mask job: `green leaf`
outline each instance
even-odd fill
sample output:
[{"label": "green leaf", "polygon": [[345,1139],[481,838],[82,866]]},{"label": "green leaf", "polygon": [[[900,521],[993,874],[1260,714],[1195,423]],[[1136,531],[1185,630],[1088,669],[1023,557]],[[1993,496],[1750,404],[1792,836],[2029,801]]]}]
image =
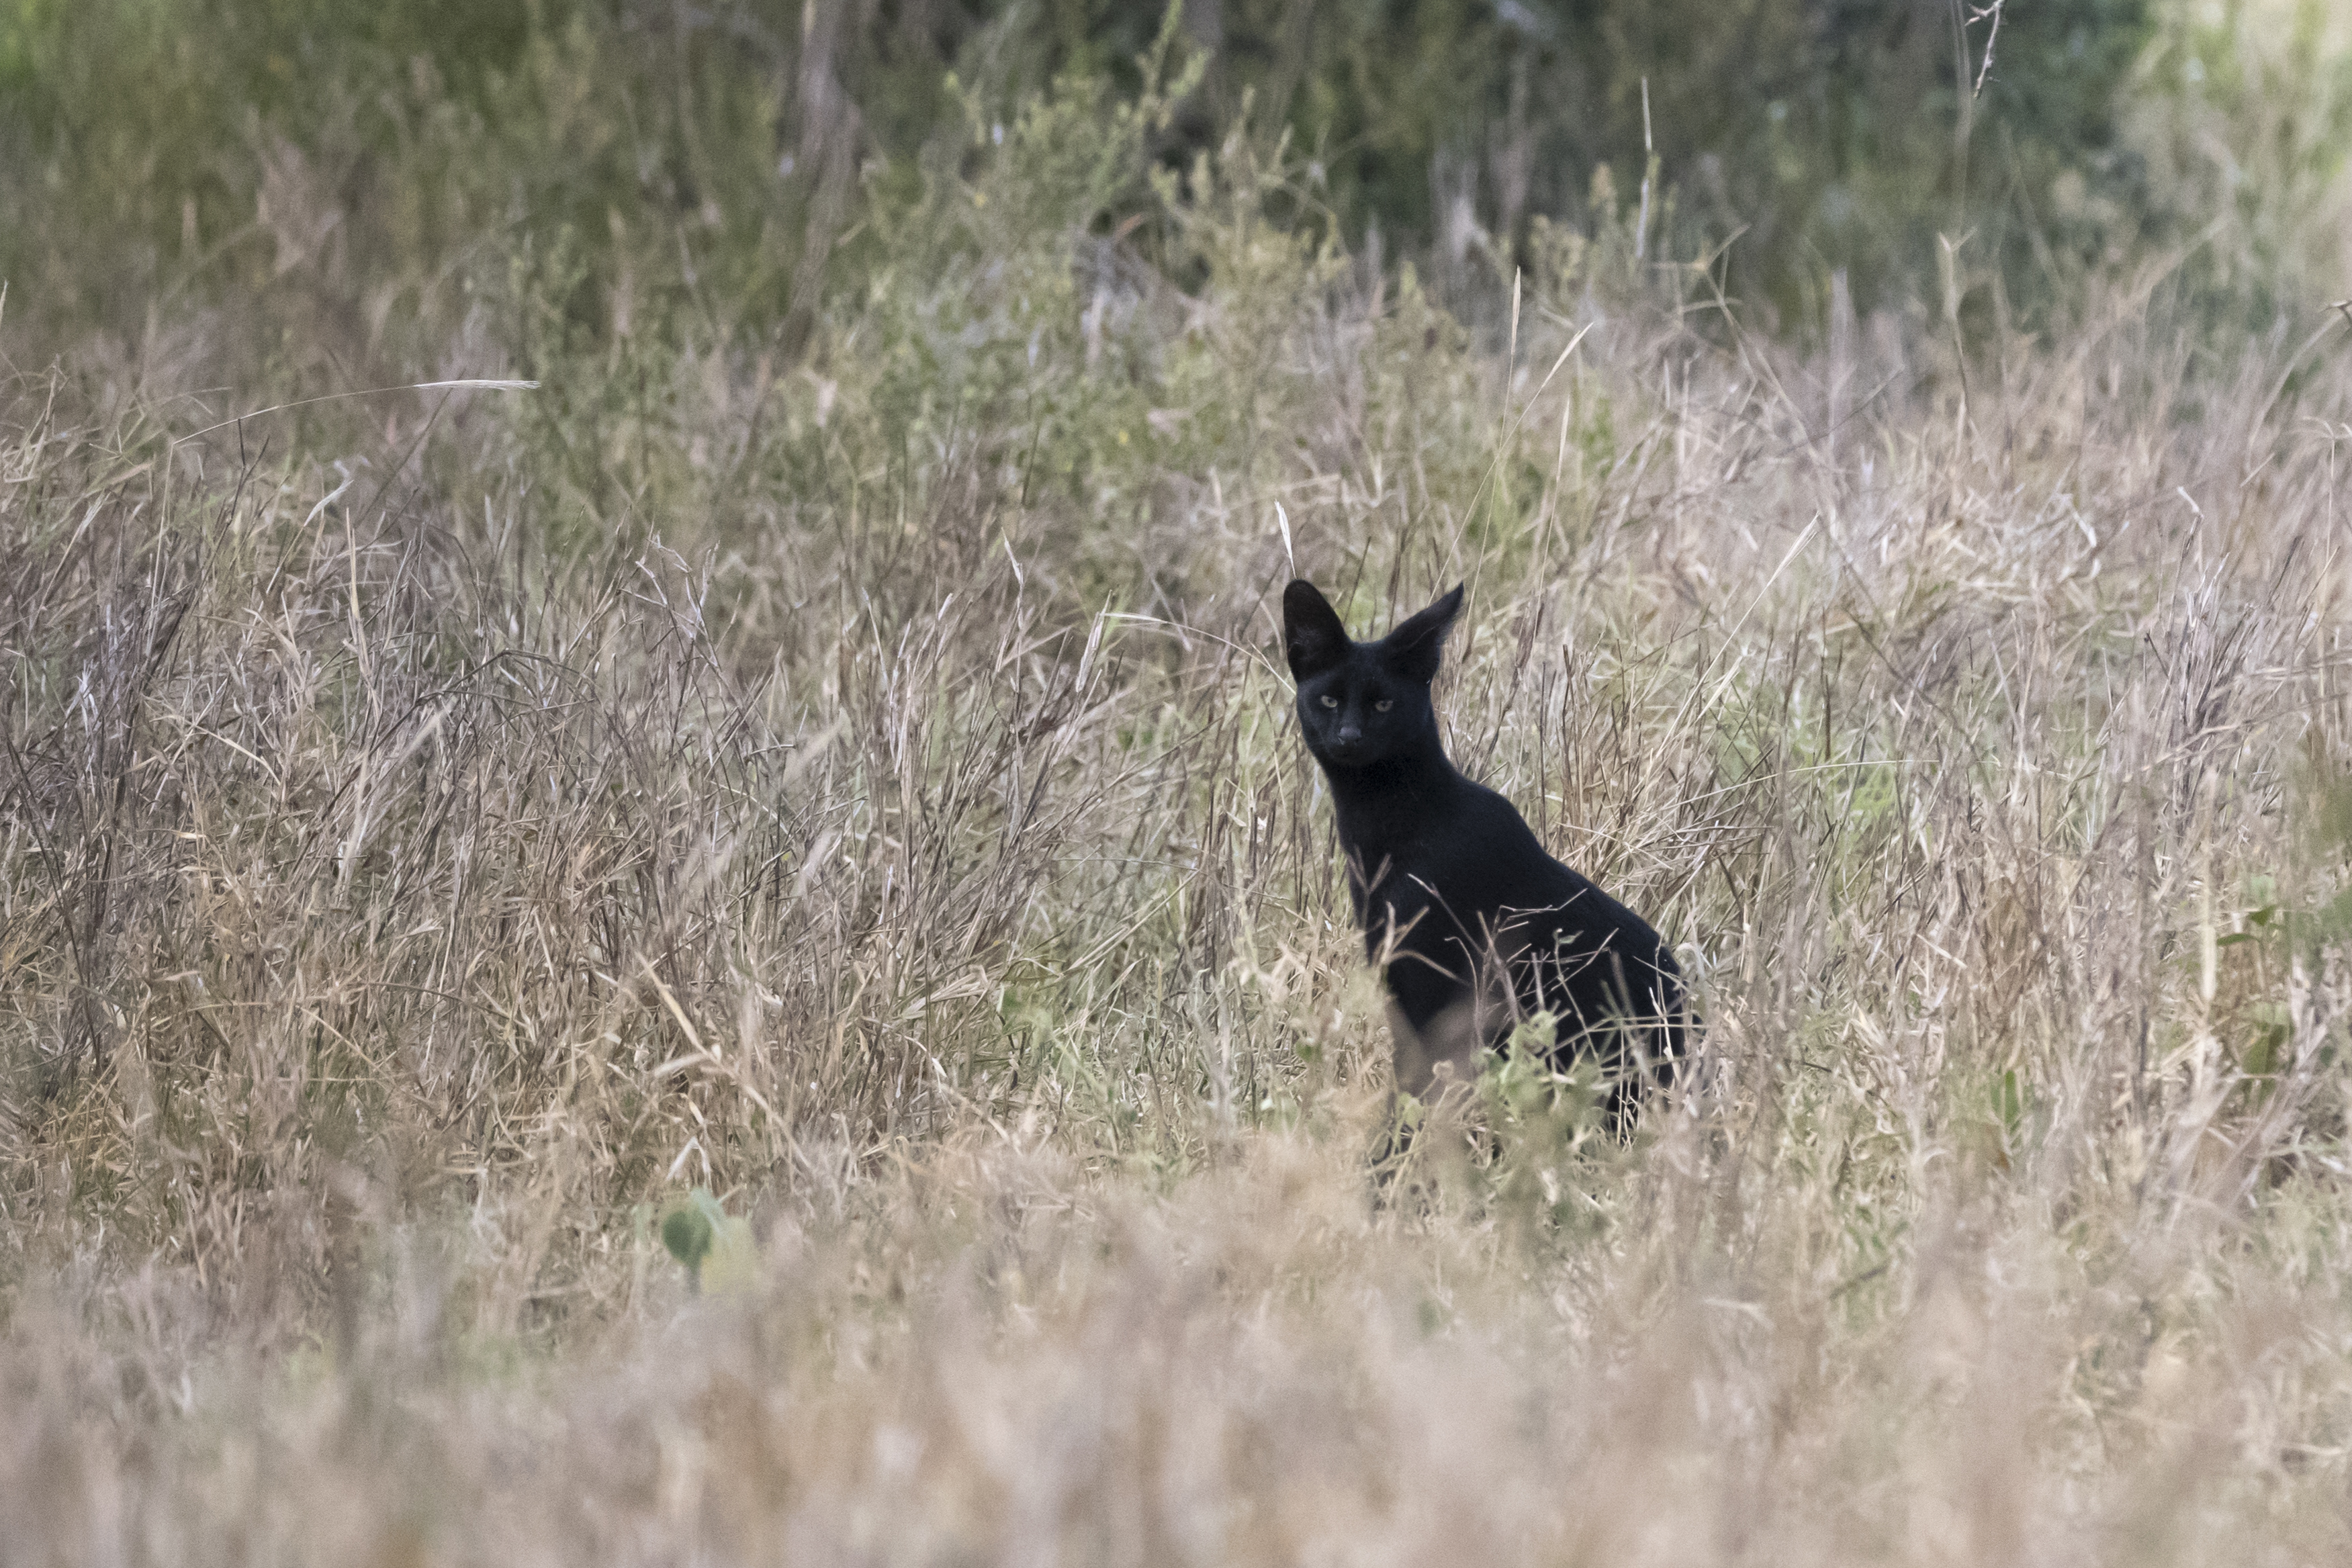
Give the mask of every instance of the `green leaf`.
[{"label": "green leaf", "polygon": [[663,1218],[659,1228],[662,1241],[673,1257],[691,1272],[698,1272],[701,1262],[711,1248],[714,1231],[711,1222],[698,1207],[684,1207],[673,1210]]}]

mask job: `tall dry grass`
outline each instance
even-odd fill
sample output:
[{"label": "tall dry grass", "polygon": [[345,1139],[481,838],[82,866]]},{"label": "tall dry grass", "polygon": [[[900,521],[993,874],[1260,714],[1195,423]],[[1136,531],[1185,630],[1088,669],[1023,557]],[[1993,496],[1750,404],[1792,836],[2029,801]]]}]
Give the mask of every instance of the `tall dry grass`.
[{"label": "tall dry grass", "polygon": [[[2352,1538],[2352,1271],[2346,1181],[2345,392],[2340,330],[2201,361],[2124,298],[2069,340],[1972,353],[1890,320],[1843,326],[1815,361],[1748,340],[1707,310],[1533,288],[1477,346],[1420,294],[1205,204],[1193,211],[1212,285],[1182,297],[1109,240],[879,286],[794,374],[716,353],[592,420],[590,367],[537,394],[391,394],[334,439],[273,416],[197,435],[215,416],[57,372],[12,383],[0,461],[0,946],[7,1077],[0,1092],[0,1556],[44,1562],[2163,1562],[2335,1560]],[[1700,1073],[1622,1146],[1524,1061],[1489,1076],[1486,1140],[1380,1204],[1367,1175],[1387,1065],[1313,770],[1292,735],[1270,605],[1294,562],[1369,624],[1463,577],[1473,592],[1439,698],[1456,758],[1518,800],[1545,840],[1682,942],[1708,1025]],[[695,1186],[747,1218],[692,1295],[657,1223]]]}]

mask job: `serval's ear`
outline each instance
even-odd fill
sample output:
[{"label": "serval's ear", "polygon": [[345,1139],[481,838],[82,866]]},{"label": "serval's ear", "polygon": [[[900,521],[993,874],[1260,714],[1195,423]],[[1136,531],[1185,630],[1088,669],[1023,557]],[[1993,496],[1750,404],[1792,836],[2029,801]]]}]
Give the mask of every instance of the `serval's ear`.
[{"label": "serval's ear", "polygon": [[1339,617],[1322,593],[1309,581],[1300,578],[1288,583],[1284,593],[1285,646],[1288,665],[1296,680],[1304,681],[1328,671],[1345,659],[1352,645]]},{"label": "serval's ear", "polygon": [[1432,681],[1438,671],[1444,641],[1461,607],[1465,588],[1458,583],[1454,590],[1397,626],[1382,642],[1381,652],[1386,664],[1400,674],[1422,682]]}]

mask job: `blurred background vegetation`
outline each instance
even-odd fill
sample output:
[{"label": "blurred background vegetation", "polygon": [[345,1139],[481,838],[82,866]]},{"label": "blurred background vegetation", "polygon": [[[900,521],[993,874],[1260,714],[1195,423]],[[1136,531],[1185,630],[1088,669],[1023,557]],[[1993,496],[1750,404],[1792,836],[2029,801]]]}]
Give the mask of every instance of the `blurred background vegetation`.
[{"label": "blurred background vegetation", "polygon": [[1182,175],[1234,133],[1277,159],[1286,183],[1271,213],[1381,266],[1412,261],[1464,319],[1499,317],[1495,277],[1575,267],[1592,241],[1622,231],[1642,267],[1688,267],[1751,329],[1820,343],[1844,309],[1961,317],[1969,332],[2048,329],[2095,278],[2156,264],[2212,328],[2259,331],[2340,288],[2332,201],[2352,131],[2352,67],[2340,15],[2313,0],[1464,0],[1303,5],[1279,0],[1184,0],[1172,18],[1144,0],[0,0],[0,263],[19,329],[58,344],[100,329],[131,342],[177,302],[268,298],[271,340],[221,373],[397,374],[437,362],[471,311],[510,354],[532,339],[521,295],[554,301],[565,343],[688,323],[695,335],[802,357],[831,301],[858,295],[917,241],[908,220],[985,162],[1023,105],[1083,83],[1084,115],[1101,126],[1159,89],[1174,99],[1128,139],[1100,142],[1024,216],[1152,246],[1169,225],[1147,171]]}]

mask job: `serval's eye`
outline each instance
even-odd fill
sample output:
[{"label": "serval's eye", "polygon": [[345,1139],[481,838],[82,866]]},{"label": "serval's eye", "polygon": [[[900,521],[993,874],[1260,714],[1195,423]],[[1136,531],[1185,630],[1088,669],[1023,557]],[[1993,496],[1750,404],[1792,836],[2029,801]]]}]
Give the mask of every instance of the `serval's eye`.
[{"label": "serval's eye", "polygon": [[1393,700],[1381,700],[1375,703],[1376,712],[1385,713],[1392,709],[1394,706]]},{"label": "serval's eye", "polygon": [[1327,709],[1336,709],[1339,705],[1337,698],[1327,694],[1319,698],[1320,705]]}]

